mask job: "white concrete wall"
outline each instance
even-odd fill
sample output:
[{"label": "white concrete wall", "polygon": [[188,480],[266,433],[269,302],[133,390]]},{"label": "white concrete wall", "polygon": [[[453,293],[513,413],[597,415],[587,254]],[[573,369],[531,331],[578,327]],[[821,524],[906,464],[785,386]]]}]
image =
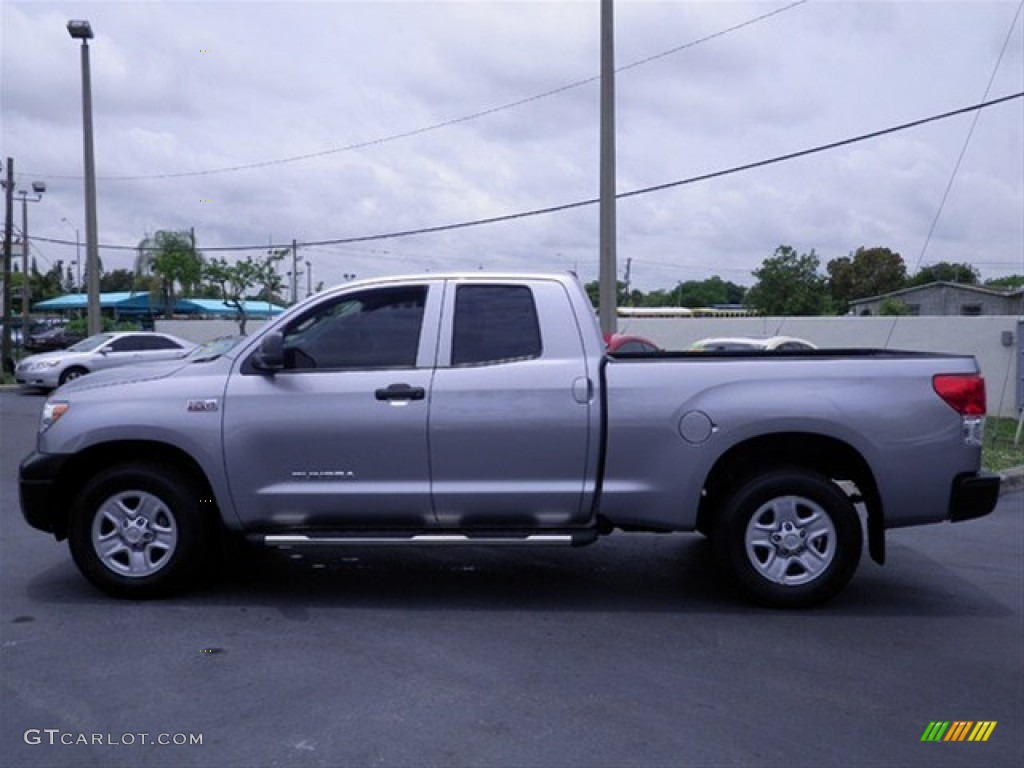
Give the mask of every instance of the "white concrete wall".
[{"label": "white concrete wall", "polygon": [[[177,319],[171,320],[157,319],[155,323],[155,330],[171,334],[196,343],[201,343],[220,336],[237,335],[239,331],[238,323],[233,320],[214,319],[206,320],[195,320]],[[249,319],[246,324],[246,334],[251,335],[267,321]]]},{"label": "white concrete wall", "polygon": [[[989,414],[1016,417],[1016,392],[1018,377],[1024,373],[1018,370],[1018,350],[1017,325],[1020,318],[1013,316],[963,317],[902,317],[794,317],[740,318],[619,318],[619,332],[645,336],[666,349],[683,349],[694,341],[705,337],[789,335],[804,338],[821,347],[867,347],[969,354],[974,355],[986,380]],[[1003,331],[1012,333],[1013,346],[1002,346]]]}]

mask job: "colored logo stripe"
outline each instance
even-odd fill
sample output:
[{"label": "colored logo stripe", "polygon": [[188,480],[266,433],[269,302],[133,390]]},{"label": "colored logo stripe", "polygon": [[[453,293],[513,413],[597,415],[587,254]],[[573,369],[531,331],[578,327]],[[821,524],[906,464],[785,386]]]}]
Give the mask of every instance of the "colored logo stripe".
[{"label": "colored logo stripe", "polygon": [[970,721],[954,721],[951,726],[944,740],[945,741],[963,741],[966,737],[973,723]]},{"label": "colored logo stripe", "polygon": [[933,742],[946,741],[957,742],[968,741],[983,742],[989,739],[997,723],[996,721],[930,721],[921,738],[921,742]]},{"label": "colored logo stripe", "polygon": [[967,740],[972,741],[987,741],[992,732],[997,724],[996,721],[979,721]]}]

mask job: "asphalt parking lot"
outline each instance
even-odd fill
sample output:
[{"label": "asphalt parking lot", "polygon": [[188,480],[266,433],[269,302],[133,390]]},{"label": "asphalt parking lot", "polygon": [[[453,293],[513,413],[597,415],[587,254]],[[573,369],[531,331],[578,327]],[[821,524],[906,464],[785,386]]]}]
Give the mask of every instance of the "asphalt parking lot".
[{"label": "asphalt parking lot", "polygon": [[[890,532],[887,566],[864,562],[848,589],[825,608],[807,612],[773,612],[748,606],[715,578],[708,547],[699,536],[614,536],[579,550],[349,550],[301,557],[282,552],[253,553],[231,576],[184,597],[158,602],[121,602],[100,595],[77,574],[65,545],[25,526],[17,506],[17,463],[32,447],[42,396],[0,390],[0,755],[5,766],[844,766],[1018,766],[1024,758],[1024,492],[1006,494],[994,514],[981,520]],[[922,742],[923,733],[935,721],[996,722],[986,742]]]}]

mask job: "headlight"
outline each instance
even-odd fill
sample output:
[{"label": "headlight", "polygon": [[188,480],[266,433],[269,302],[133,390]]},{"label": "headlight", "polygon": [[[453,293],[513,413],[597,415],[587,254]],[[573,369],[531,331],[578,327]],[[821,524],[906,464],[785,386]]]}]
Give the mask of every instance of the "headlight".
[{"label": "headlight", "polygon": [[70,404],[65,401],[49,401],[45,403],[42,413],[40,428],[40,432],[45,431],[59,420],[70,408]]},{"label": "headlight", "polygon": [[47,359],[45,360],[37,361],[30,363],[25,367],[29,370],[41,370],[55,367],[61,364],[61,359]]}]

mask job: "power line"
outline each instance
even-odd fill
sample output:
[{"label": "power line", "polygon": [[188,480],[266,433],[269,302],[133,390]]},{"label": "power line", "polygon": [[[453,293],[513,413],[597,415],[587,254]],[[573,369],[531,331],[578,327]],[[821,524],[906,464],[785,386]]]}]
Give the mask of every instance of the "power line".
[{"label": "power line", "polygon": [[[1024,97],[1024,91],[988,101],[845,139],[790,153],[709,173],[617,194],[616,199],[625,199],[719,178],[813,155],[896,133],[991,107]],[[575,202],[469,221],[380,234],[299,242],[298,246],[305,248],[371,242],[427,234],[431,234],[511,221],[566,211],[598,204],[598,197]],[[290,243],[284,244],[218,246],[203,248],[205,252],[221,252],[267,250],[292,247]],[[73,241],[38,237],[34,239],[64,245],[75,245]],[[108,250],[137,250],[136,246],[100,245]]]},{"label": "power line", "polygon": [[[49,239],[31,235],[29,242],[29,258],[33,259],[37,257],[45,262],[51,268],[55,265],[46,253],[45,253],[38,247],[37,242],[38,241],[60,244],[66,244],[62,241]],[[22,229],[15,224],[12,227],[12,234],[17,236],[17,241],[23,249],[24,247],[24,239]],[[74,245],[76,243],[72,242],[70,244]]]},{"label": "power line", "polygon": [[809,149],[778,156],[770,159],[755,162],[716,172],[620,194],[618,197],[622,198],[645,194],[687,184],[713,179],[743,171],[750,170],[846,146],[906,130],[986,108],[1024,97],[1024,92],[1019,92],[1004,97],[906,123],[889,128],[822,145]]},{"label": "power line", "polygon": [[[515,101],[427,126],[374,139],[320,151],[278,159],[205,170],[128,176],[101,176],[97,178],[106,181],[130,181],[172,179],[214,175],[276,166],[304,161],[380,145],[424,134],[471,121],[516,108],[599,81],[601,76],[597,75]],[[617,74],[642,66],[743,29],[807,3],[810,0],[797,0],[789,4],[706,36],[628,64],[616,69]],[[81,179],[77,176],[42,175],[44,179]]]},{"label": "power line", "polygon": [[[920,269],[926,253],[965,155],[980,117],[980,110],[975,115],[948,181],[918,257],[915,268]],[[999,68],[1013,35],[1021,10],[1024,6],[1024,0],[1021,0],[1010,25],[1002,47],[982,97],[982,100],[987,99]]]}]

